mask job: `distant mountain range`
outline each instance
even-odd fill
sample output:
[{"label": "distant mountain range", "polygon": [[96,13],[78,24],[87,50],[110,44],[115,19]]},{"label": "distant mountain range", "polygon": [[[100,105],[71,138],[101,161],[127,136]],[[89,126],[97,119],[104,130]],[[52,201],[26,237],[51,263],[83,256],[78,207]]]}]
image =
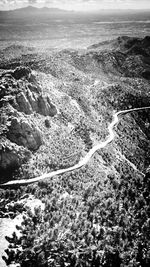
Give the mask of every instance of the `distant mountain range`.
[{"label": "distant mountain range", "polygon": [[73,12],[71,11],[67,11],[62,9],[56,8],[49,8],[47,7],[39,8],[32,6],[28,6],[26,7],[20,8],[12,10],[7,10],[3,11],[1,10],[0,12],[5,13],[17,13],[15,12],[20,13],[64,13]]},{"label": "distant mountain range", "polygon": [[12,10],[12,12],[36,12],[40,13],[42,12],[46,13],[44,12],[48,13],[46,12],[50,13],[49,12],[53,13],[54,12],[59,13],[57,12],[61,13],[64,12],[62,13],[66,12],[65,13],[69,11],[67,11],[62,9],[56,8],[49,8],[47,7],[39,8],[32,6],[28,6],[23,8]]},{"label": "distant mountain range", "polygon": [[[40,8],[33,6],[30,5],[22,8],[19,8],[11,10],[0,10],[0,13],[27,13],[46,13],[87,13],[85,12],[83,11],[78,11],[66,10],[57,8],[53,8],[45,7]],[[87,12],[88,13],[120,13],[118,12],[125,13],[137,13],[150,12],[150,10],[144,9],[140,10],[128,9],[98,9],[100,10],[91,11]]]},{"label": "distant mountain range", "polygon": [[67,11],[62,9],[56,8],[49,8],[47,7],[39,8],[31,6],[27,6],[22,8],[11,10],[0,11],[0,19],[2,19],[2,21],[7,21],[7,19],[18,19],[20,20],[25,19],[29,19],[38,18],[43,20],[44,19],[49,17],[54,18],[56,18],[70,16],[75,12],[73,11]]},{"label": "distant mountain range", "polygon": [[57,8],[50,8],[48,7],[38,8],[30,5],[30,6],[25,7],[17,9],[4,11],[0,11],[0,21],[3,23],[7,22],[9,19],[9,23],[13,18],[13,24],[15,20],[16,21],[32,21],[34,20],[39,21],[62,19],[67,19],[71,20],[76,19],[77,22],[86,21],[86,22],[95,19],[93,20],[99,21],[99,20],[103,21],[126,20],[143,20],[143,14],[145,20],[149,20],[150,14],[150,10],[129,10],[109,9],[105,10],[105,9],[94,11],[84,12],[86,11],[73,11],[65,10]]}]

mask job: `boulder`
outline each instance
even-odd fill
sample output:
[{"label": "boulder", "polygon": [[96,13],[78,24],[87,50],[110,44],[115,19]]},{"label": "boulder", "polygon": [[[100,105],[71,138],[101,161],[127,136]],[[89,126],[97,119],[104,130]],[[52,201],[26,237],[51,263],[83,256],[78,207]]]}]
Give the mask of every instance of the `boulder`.
[{"label": "boulder", "polygon": [[43,115],[46,116],[53,116],[57,114],[57,110],[56,108],[51,102],[48,96],[44,98],[41,94],[38,98],[38,112]]},{"label": "boulder", "polygon": [[31,155],[31,152],[27,149],[23,147],[21,147],[17,145],[10,142],[9,140],[5,139],[6,140],[1,140],[0,149],[0,168],[1,170],[5,170],[14,169],[18,167],[24,162],[28,160]]},{"label": "boulder", "polygon": [[38,112],[38,104],[37,97],[38,99],[38,94],[33,92],[28,88],[26,94],[26,98],[27,96],[28,102],[29,102],[32,109],[32,112]]},{"label": "boulder", "polygon": [[16,101],[17,105],[16,107],[20,112],[24,112],[26,114],[31,114],[33,111],[29,101],[28,100],[25,94],[23,93],[25,92],[20,92],[16,97]]},{"label": "boulder", "polygon": [[26,78],[30,78],[29,77],[31,74],[31,69],[29,67],[19,66],[21,67],[17,67],[12,73],[12,75],[15,79],[19,80],[18,79],[24,78],[22,77]]},{"label": "boulder", "polygon": [[7,136],[9,139],[11,141],[15,143],[20,146],[23,146],[29,149],[34,151],[37,150],[42,143],[41,133],[40,132],[38,128],[39,127],[36,127],[34,123],[29,121],[28,119],[22,116],[23,117],[13,117],[11,120],[11,124],[8,131]]}]

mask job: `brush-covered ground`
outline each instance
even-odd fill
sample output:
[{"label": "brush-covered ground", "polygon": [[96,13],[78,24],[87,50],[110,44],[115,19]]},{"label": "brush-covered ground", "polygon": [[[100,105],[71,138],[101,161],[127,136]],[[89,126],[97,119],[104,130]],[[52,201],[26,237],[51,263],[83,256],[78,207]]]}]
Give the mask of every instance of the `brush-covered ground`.
[{"label": "brush-covered ground", "polygon": [[[150,36],[142,39],[123,36],[115,40],[94,45],[83,51],[71,50],[66,50],[55,52],[36,52],[30,48],[12,46],[1,50],[0,65],[0,140],[0,161],[1,183],[13,179],[29,179],[57,169],[66,168],[75,164],[95,145],[106,139],[108,132],[107,128],[115,111],[138,107],[150,106]],[[70,266],[85,267],[89,266],[122,267],[148,267],[150,263],[150,256],[149,243],[150,237],[149,198],[150,176],[149,170],[150,158],[149,148],[150,144],[150,112],[146,110],[124,115],[116,129],[116,139],[106,147],[96,152],[87,165],[77,170],[42,181],[36,184],[24,187],[1,189],[0,194],[2,199],[0,203],[2,216],[9,215],[8,203],[15,203],[11,210],[14,214],[24,211],[24,220],[20,229],[21,237],[14,235],[9,240],[10,244],[4,259],[7,264],[16,263],[22,267]],[[40,199],[45,205],[45,210],[37,209],[33,212],[29,210],[25,212],[23,207],[16,203],[22,197],[28,198],[31,194]]]}]

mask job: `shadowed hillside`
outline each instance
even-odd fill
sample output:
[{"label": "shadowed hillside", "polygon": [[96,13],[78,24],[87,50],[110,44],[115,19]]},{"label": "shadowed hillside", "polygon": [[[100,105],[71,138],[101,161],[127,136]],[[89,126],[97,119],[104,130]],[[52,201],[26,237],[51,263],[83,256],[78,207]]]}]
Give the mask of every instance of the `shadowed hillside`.
[{"label": "shadowed hillside", "polygon": [[[146,36],[144,39],[128,37],[126,36],[122,36],[124,37],[119,37],[117,40],[105,42],[89,47],[89,50],[93,50],[93,55],[95,50],[96,50],[95,56],[98,62],[103,65],[107,72],[108,71],[113,72],[117,70],[121,75],[128,77],[142,77],[148,79],[150,79],[150,37]],[[104,52],[100,50],[105,50]],[[106,63],[109,61],[109,64]],[[111,50],[111,52],[108,51]],[[100,53],[98,52],[101,51]]]}]

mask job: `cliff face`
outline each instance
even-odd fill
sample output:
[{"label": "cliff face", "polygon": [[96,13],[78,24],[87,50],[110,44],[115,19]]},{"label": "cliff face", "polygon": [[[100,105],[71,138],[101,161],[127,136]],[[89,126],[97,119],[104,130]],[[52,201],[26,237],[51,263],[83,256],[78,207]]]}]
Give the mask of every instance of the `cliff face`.
[{"label": "cliff face", "polygon": [[1,140],[0,157],[1,165],[0,163],[0,168],[4,170],[13,169],[20,166],[24,161],[28,160],[31,155],[31,151],[35,151],[41,146],[42,142],[42,133],[39,128],[36,122],[32,116],[37,113],[43,116],[48,116],[52,117],[57,114],[56,108],[51,102],[48,96],[43,94],[42,91],[30,69],[26,67],[19,67],[13,70],[9,70],[2,73],[0,79],[0,113],[1,111],[0,119],[1,127],[0,136]]}]

